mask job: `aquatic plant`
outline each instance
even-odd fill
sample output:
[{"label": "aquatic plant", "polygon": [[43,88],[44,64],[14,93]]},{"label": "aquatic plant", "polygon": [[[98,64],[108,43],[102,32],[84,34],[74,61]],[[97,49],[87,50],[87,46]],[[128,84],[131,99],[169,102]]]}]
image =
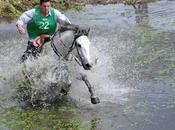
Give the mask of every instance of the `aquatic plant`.
[{"label": "aquatic plant", "polygon": [[65,107],[55,108],[39,108],[35,109],[27,108],[29,109],[24,109],[13,107],[12,108],[4,109],[0,109],[0,129],[7,128],[15,130],[23,129],[28,130],[33,130],[35,129],[40,130],[44,130],[48,129],[55,130],[61,129],[62,130],[81,130],[82,128],[82,122],[80,118],[81,113],[82,114],[80,110],[76,108]]}]

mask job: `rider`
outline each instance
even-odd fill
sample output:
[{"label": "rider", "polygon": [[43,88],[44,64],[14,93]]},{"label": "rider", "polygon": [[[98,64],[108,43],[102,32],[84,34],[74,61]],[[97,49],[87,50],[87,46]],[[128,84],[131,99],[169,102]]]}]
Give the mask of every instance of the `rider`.
[{"label": "rider", "polygon": [[[27,24],[27,32],[29,37],[27,49],[26,50],[21,58],[21,61],[24,62],[31,53],[34,56],[36,56],[36,52],[37,48],[41,45],[39,45],[51,40],[52,35],[55,33],[57,27],[57,23],[59,23],[61,25],[67,25],[71,24],[68,18],[59,11],[54,8],[51,7],[51,0],[40,0],[40,5],[33,8],[23,13],[18,20],[16,24],[18,32],[21,34],[25,34],[24,24]],[[36,42],[39,41],[39,43]],[[40,50],[39,52],[41,52]]]}]

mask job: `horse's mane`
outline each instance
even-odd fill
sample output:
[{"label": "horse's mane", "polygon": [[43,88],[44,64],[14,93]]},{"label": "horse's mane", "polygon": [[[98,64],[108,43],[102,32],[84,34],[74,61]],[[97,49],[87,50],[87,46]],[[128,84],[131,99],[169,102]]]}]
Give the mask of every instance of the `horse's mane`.
[{"label": "horse's mane", "polygon": [[69,25],[62,25],[60,29],[60,32],[64,32],[70,30],[75,31],[75,32],[81,28],[77,25],[71,24]]},{"label": "horse's mane", "polygon": [[77,25],[71,24],[70,25],[62,26],[61,25],[60,32],[70,31],[69,30],[75,31],[73,32],[77,35],[80,35],[85,34],[83,35],[88,35],[88,34],[90,30],[90,28],[84,28]]}]

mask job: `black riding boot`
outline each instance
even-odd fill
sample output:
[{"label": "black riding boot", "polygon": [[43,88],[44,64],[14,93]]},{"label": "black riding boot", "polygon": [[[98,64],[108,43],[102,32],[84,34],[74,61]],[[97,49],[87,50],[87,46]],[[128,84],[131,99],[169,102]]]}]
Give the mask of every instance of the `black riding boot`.
[{"label": "black riding boot", "polygon": [[33,46],[33,42],[29,41],[28,40],[28,45],[26,50],[22,56],[20,60],[22,63],[23,61],[24,63],[25,59],[26,61],[29,56],[33,56],[35,59],[37,57],[37,53],[38,53],[36,48]]}]

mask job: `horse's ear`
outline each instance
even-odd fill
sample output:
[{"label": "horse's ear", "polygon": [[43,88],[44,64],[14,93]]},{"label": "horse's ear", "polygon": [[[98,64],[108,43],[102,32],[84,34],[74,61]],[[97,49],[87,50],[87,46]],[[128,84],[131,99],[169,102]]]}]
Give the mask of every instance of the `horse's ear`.
[{"label": "horse's ear", "polygon": [[89,27],[86,31],[87,37],[90,31],[90,28]]},{"label": "horse's ear", "polygon": [[90,28],[88,28],[88,34],[90,32]]}]

